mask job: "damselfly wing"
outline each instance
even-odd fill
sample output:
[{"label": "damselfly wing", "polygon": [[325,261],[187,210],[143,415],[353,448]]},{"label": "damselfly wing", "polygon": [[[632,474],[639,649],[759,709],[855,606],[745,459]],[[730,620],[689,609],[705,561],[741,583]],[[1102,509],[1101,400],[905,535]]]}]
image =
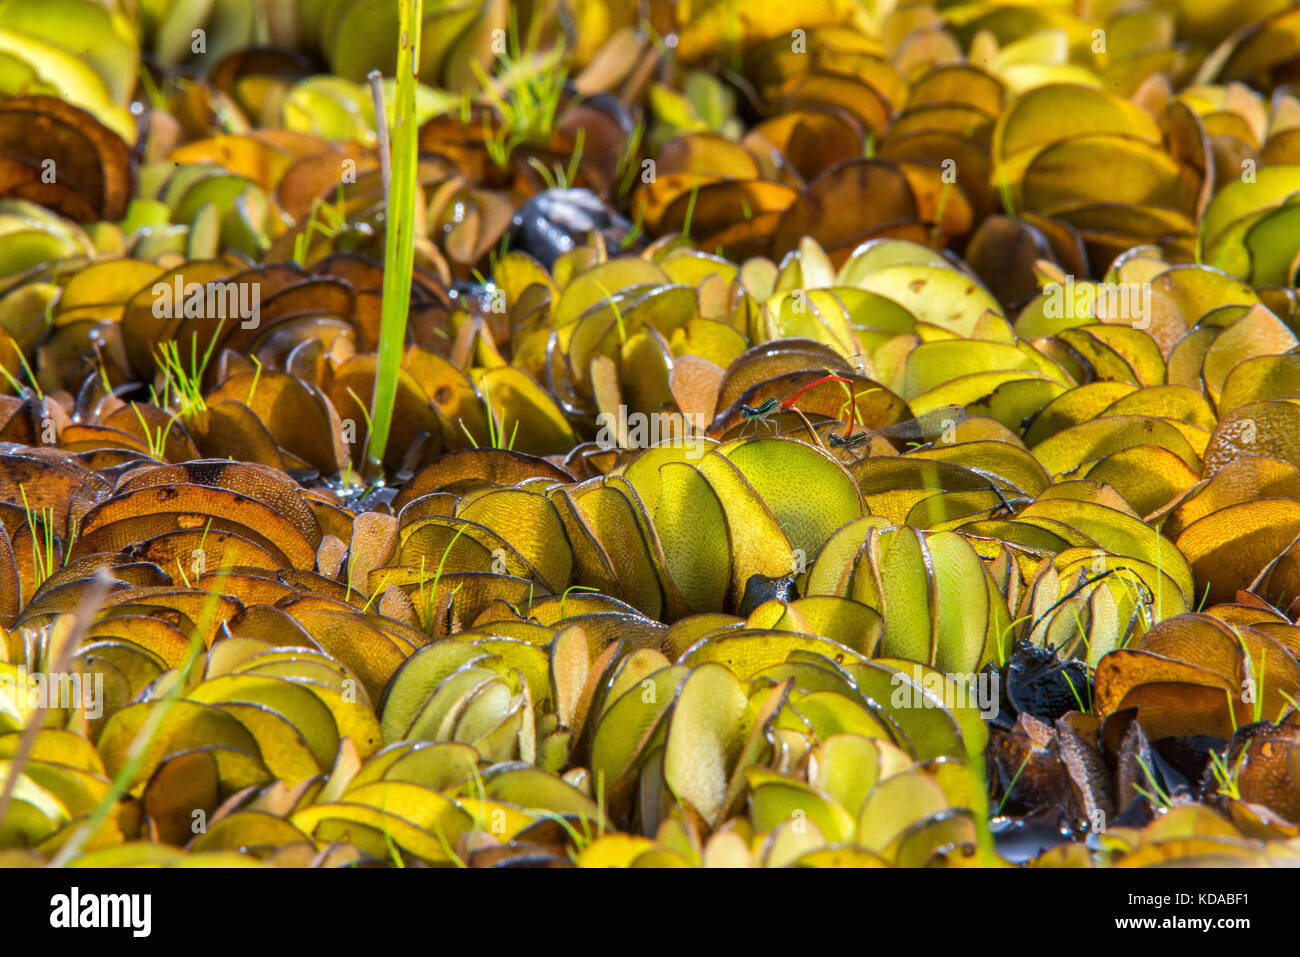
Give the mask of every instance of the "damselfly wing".
[{"label": "damselfly wing", "polygon": [[868,448],[872,439],[879,437],[912,441],[932,441],[967,418],[967,411],[959,405],[944,405],[936,408],[920,416],[876,429],[856,432],[848,436],[836,431],[829,432],[828,439],[832,447],[849,450],[858,450]]}]

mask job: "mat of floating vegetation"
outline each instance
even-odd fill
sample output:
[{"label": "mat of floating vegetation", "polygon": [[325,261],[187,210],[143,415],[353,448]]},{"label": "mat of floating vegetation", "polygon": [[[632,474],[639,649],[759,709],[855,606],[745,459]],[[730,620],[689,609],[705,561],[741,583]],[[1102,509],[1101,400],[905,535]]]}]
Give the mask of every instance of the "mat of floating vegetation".
[{"label": "mat of floating vegetation", "polygon": [[[702,2],[681,23],[672,5],[424,3],[418,72],[413,259],[403,339],[393,340],[384,310],[390,208],[378,127],[402,91],[365,81],[397,60],[399,0],[205,4],[6,0],[0,13],[0,859],[0,864],[627,866],[994,866],[1291,865],[1300,863],[1300,118],[1300,11],[1264,5],[1137,2],[1092,19],[1055,7],[929,4]],[[369,448],[381,394],[394,396],[386,443]]]}]

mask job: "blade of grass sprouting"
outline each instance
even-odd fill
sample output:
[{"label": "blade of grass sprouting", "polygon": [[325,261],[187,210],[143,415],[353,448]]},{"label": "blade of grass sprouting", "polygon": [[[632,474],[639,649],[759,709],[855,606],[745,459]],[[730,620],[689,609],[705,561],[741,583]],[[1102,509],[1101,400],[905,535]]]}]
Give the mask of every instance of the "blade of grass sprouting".
[{"label": "blade of grass sprouting", "polygon": [[75,516],[70,515],[67,531],[67,537],[63,545],[63,558],[62,567],[67,567],[72,551],[74,544],[77,540],[78,532],[77,520]]},{"label": "blade of grass sprouting", "polygon": [[[618,303],[610,292],[603,284],[598,282],[597,286],[610,306],[614,316],[619,337],[620,343],[626,343],[626,333],[621,309]],[[688,220],[691,212],[688,210]]]},{"label": "blade of grass sprouting", "polygon": [[695,205],[699,190],[699,186],[697,183],[692,189],[689,195],[688,203],[681,232],[684,238],[689,239],[691,226]]},{"label": "blade of grass sprouting", "polygon": [[161,112],[167,109],[166,100],[145,64],[139,64],[137,71],[140,83],[153,109]]},{"label": "blade of grass sprouting", "polygon": [[1010,794],[1013,790],[1018,779],[1024,770],[1032,756],[1032,752],[1026,754],[1015,774],[1004,790],[1004,792],[995,814],[1000,814]]},{"label": "blade of grass sprouting", "polygon": [[373,431],[373,424],[370,413],[365,404],[359,397],[353,389],[349,386],[346,391],[356,404],[366,424],[368,435]]},{"label": "blade of grass sprouting", "polygon": [[1161,787],[1151,763],[1139,754],[1135,755],[1135,759],[1143,772],[1154,793],[1149,792],[1145,789],[1134,784],[1133,789],[1152,804],[1167,807],[1172,807],[1172,799],[1169,793]]},{"label": "blade of grass sprouting", "polygon": [[565,589],[561,597],[560,608],[560,617],[562,620],[565,616],[565,604],[568,594],[572,591],[578,590],[581,591],[595,592],[599,590],[590,586],[572,585]]},{"label": "blade of grass sprouting", "polygon": [[628,193],[632,186],[640,169],[640,149],[645,130],[645,124],[643,119],[638,118],[626,143],[618,165],[618,195],[622,196]]},{"label": "blade of grass sprouting", "polygon": [[405,868],[405,863],[392,838],[388,822],[388,814],[386,807],[387,790],[385,788],[379,808],[381,818],[383,838],[387,849],[394,863],[397,868]]},{"label": "blade of grass sprouting", "polygon": [[[363,613],[368,611],[371,604],[375,599],[381,595],[391,577],[392,573],[390,572],[385,574],[376,587],[367,598],[366,602],[360,609]],[[350,593],[351,586],[349,582],[348,588]]]},{"label": "blade of grass sprouting", "polygon": [[255,371],[253,380],[245,404],[251,406],[256,390],[258,386],[263,368],[262,363],[255,354],[250,354],[249,357],[255,366]]},{"label": "blade of grass sprouting", "polygon": [[0,364],[0,374],[13,390],[17,396],[22,397],[29,392],[34,392],[38,400],[43,402],[45,397],[30,368],[22,351],[15,346],[14,349],[27,376],[32,385],[30,390],[19,381],[4,365]]},{"label": "blade of grass sprouting", "polygon": [[26,374],[29,382],[38,399],[43,402],[45,399],[45,395],[24,352],[21,348],[14,348],[22,368]]},{"label": "blade of grass sprouting", "polygon": [[585,144],[585,128],[579,127],[576,134],[573,150],[565,176],[565,187],[573,187],[580,164]]},{"label": "blade of grass sprouting", "polygon": [[371,409],[372,426],[367,447],[367,462],[374,471],[381,469],[391,427],[399,371],[404,349],[413,269],[418,127],[416,121],[415,102],[424,0],[401,0],[399,7],[399,42],[397,58],[393,141],[390,161],[386,142],[386,115],[381,91],[376,93],[376,125],[379,130],[381,162],[391,162],[386,192],[386,229],[380,341]]},{"label": "blade of grass sprouting", "polygon": [[462,526],[456,532],[446,547],[438,564],[431,586],[426,588],[424,559],[422,555],[420,569],[420,599],[425,609],[425,618],[428,634],[433,635],[433,623],[432,618],[434,601],[448,555],[467,526]]},{"label": "blade of grass sprouting", "polygon": [[553,171],[548,169],[537,157],[528,157],[527,162],[538,174],[547,189],[554,189],[557,185],[556,177]]},{"label": "blade of grass sprouting", "polygon": [[499,440],[498,431],[504,429],[504,419],[499,424],[492,405],[491,396],[485,383],[482,384],[483,400],[487,414],[489,434],[489,448],[499,448]]}]

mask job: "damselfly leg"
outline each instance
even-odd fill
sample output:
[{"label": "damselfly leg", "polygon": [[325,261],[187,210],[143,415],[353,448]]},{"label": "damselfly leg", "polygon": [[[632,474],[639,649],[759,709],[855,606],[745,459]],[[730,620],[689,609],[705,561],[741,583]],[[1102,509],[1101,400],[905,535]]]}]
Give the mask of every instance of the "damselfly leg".
[{"label": "damselfly leg", "polygon": [[828,372],[827,374],[805,385],[786,398],[770,397],[755,406],[741,405],[742,419],[746,422],[762,423],[775,431],[776,425],[770,418],[780,412],[791,411],[798,415],[803,421],[810,434],[820,443],[820,439],[806,417],[795,404],[803,395],[816,386],[831,381],[854,385],[852,380]]}]

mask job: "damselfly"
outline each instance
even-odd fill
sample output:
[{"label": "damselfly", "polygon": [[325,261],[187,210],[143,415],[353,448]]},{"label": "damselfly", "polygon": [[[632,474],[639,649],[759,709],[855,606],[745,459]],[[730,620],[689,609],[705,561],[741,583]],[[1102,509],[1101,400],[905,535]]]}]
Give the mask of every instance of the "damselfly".
[{"label": "damselfly", "polygon": [[803,416],[794,405],[804,394],[817,385],[830,381],[840,382],[853,386],[853,380],[833,374],[828,373],[799,389],[790,396],[783,400],[776,396],[770,397],[756,406],[741,405],[741,416],[747,422],[761,422],[774,430],[775,426],[768,418],[779,411],[791,410]]},{"label": "damselfly", "polygon": [[956,405],[944,405],[936,408],[920,416],[876,429],[847,434],[831,431],[828,436],[830,444],[833,448],[851,451],[868,448],[872,439],[878,437],[911,440],[932,440],[966,419],[968,414],[963,407]]}]

